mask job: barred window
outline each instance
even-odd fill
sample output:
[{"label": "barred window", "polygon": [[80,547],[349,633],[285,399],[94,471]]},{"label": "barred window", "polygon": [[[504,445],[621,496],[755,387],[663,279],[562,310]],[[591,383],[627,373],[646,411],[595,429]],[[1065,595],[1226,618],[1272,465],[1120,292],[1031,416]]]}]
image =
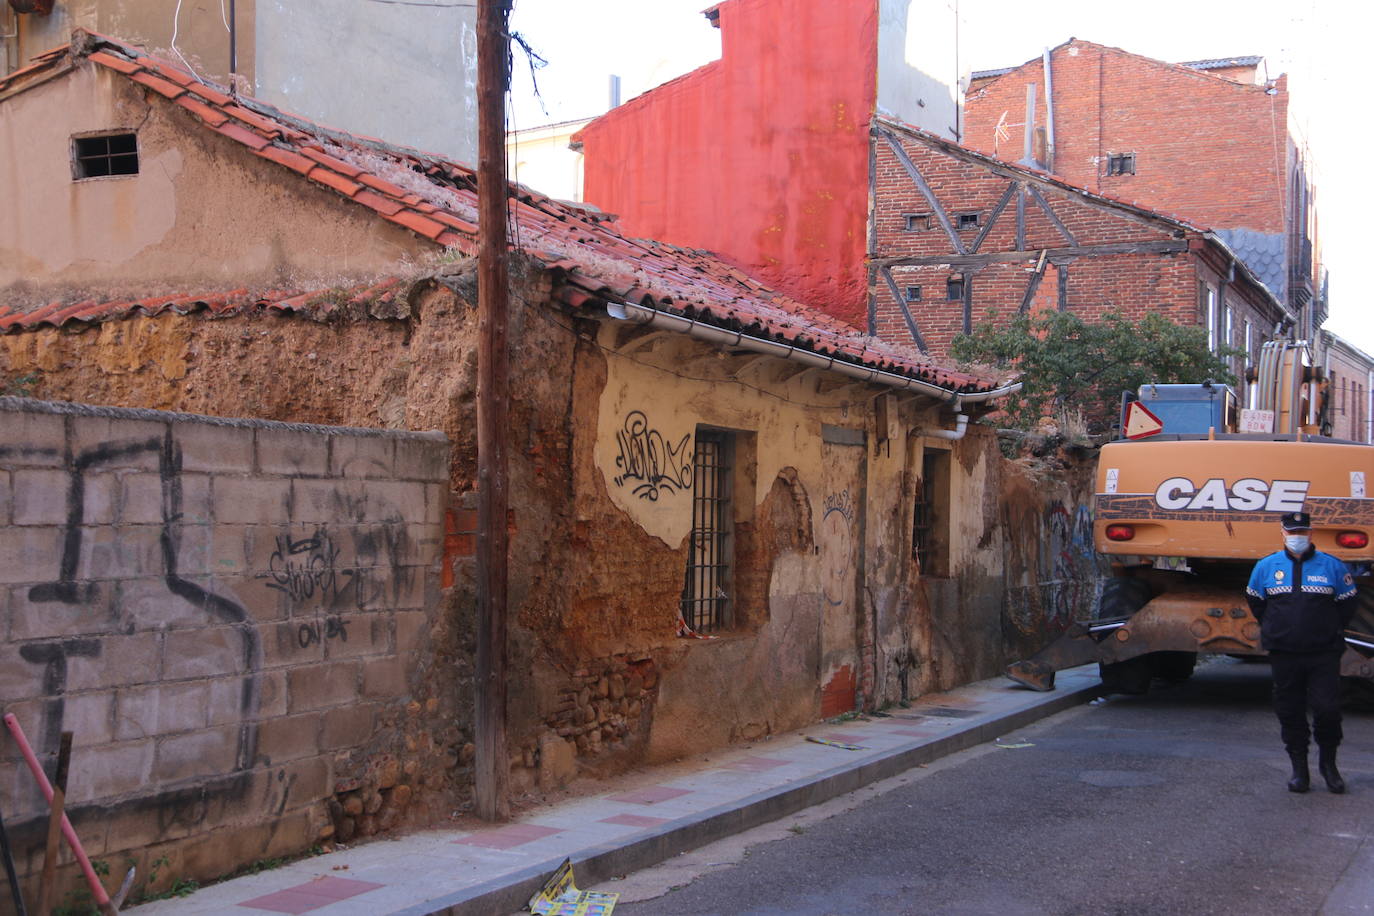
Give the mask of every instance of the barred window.
[{"label": "barred window", "polygon": [[1132,153],[1110,154],[1107,163],[1107,176],[1113,176],[1136,174],[1136,155]]},{"label": "barred window", "polygon": [[139,160],[135,133],[120,133],[95,136],[73,138],[73,174],[76,179],[137,174],[139,170]]},{"label": "barred window", "polygon": [[699,426],[696,432],[693,466],[692,523],[681,604],[682,619],[697,633],[706,633],[729,627],[731,620],[731,599],[734,538],[731,505],[735,433]]}]

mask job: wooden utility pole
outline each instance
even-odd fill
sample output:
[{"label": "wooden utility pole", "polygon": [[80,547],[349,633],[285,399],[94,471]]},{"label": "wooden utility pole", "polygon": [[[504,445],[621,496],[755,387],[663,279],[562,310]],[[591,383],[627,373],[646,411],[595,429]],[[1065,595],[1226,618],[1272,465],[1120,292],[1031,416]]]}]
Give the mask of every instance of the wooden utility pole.
[{"label": "wooden utility pole", "polygon": [[510,816],[507,790],[509,760],[506,752],[508,503],[507,431],[509,411],[508,344],[507,196],[504,100],[508,85],[508,22],[511,0],[478,0],[477,26],[478,100],[478,199],[479,209],[478,298],[479,330],[477,415],[478,429],[479,541],[477,551],[478,636],[475,691],[475,805],[477,815],[486,821],[503,820]]}]

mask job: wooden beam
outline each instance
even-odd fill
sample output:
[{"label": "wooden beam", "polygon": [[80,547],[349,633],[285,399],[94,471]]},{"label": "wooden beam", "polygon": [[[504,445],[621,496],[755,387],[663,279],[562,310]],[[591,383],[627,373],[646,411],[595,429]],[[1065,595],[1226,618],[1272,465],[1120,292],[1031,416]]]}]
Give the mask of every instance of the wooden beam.
[{"label": "wooden beam", "polygon": [[929,352],[914,319],[888,268],[882,267],[880,272],[888,287],[904,319],[910,333],[919,350],[923,353]]},{"label": "wooden beam", "polygon": [[476,747],[474,799],[476,815],[486,821],[508,820],[510,813],[508,794],[509,758],[506,743],[507,650],[508,494],[507,437],[509,425],[508,278],[506,208],[509,190],[506,175],[504,96],[508,88],[508,22],[512,0],[478,0],[477,24],[479,133],[478,168],[479,249],[478,264],[478,452],[477,639],[474,690],[475,694],[474,741]]},{"label": "wooden beam", "polygon": [[965,254],[966,250],[960,238],[950,223],[947,215],[927,183],[896,137],[887,131],[880,128],[879,131],[886,140],[913,182],[921,192],[958,253]]},{"label": "wooden beam", "polygon": [[1017,187],[1017,183],[1011,182],[1001,198],[992,211],[987,222],[978,234],[969,250],[971,254],[976,253],[1010,200]]},{"label": "wooden beam", "polygon": [[1042,251],[1035,268],[1028,282],[1018,313],[1023,315],[1028,312],[1044,273],[1048,261],[1046,252]]},{"label": "wooden beam", "polygon": [[1067,264],[1060,263],[1056,264],[1057,270],[1058,287],[1057,292],[1058,299],[1057,303],[1059,312],[1068,311],[1068,268]]},{"label": "wooden beam", "polygon": [[[959,255],[929,256],[900,256],[874,259],[870,262],[881,269],[899,266],[947,266],[954,270],[982,268],[992,264],[1028,261],[1039,256],[1041,250],[1015,251]],[[1145,254],[1173,254],[1188,251],[1187,242],[1182,240],[1153,240],[1138,242],[1115,243],[1089,246],[1077,246],[1045,249],[1049,258],[1076,258],[1140,253]]]},{"label": "wooden beam", "polygon": [[1028,189],[1034,200],[1043,211],[1070,246],[1077,246],[1077,242],[1066,226],[1052,209],[1037,187],[1029,184]]},{"label": "wooden beam", "polygon": [[1018,182],[1017,206],[1016,215],[1016,245],[1018,250],[1026,250],[1026,188],[1024,182]]}]

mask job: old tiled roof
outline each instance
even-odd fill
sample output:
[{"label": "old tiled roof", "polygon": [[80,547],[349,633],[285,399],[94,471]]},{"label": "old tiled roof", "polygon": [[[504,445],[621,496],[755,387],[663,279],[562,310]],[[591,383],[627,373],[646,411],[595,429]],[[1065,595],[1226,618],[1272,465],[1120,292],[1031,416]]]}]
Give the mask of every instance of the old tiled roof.
[{"label": "old tiled roof", "polygon": [[[910,350],[860,335],[854,328],[804,304],[781,295],[709,253],[621,235],[608,217],[556,201],[523,186],[511,185],[512,244],[554,271],[556,296],[571,307],[597,306],[608,300],[632,302],[869,367],[893,372],[960,392],[991,390],[1005,381],[992,373],[960,372]],[[478,250],[476,176],[471,166],[327,128],[209,84],[183,68],[106,37],[78,32],[66,53],[118,73],[192,115],[205,128],[238,143],[252,153],[375,212],[378,216],[440,245],[472,256]],[[14,330],[37,322],[60,323],[62,315],[92,320],[103,306],[86,303],[50,309],[46,316],[0,319],[0,328]],[[104,304],[111,313],[125,314],[144,306],[128,302]],[[60,65],[64,54],[52,52],[31,70]]]},{"label": "old tiled roof", "polygon": [[0,333],[84,323],[91,324],[137,316],[156,316],[168,312],[183,315],[204,311],[217,318],[252,313],[291,313],[321,320],[326,319],[342,309],[350,308],[372,314],[393,314],[396,303],[403,301],[407,286],[400,278],[386,278],[370,284],[304,291],[284,290],[255,293],[245,289],[198,295],[177,294],[107,301],[89,299],[74,303],[53,303],[30,311],[16,312],[0,303]]}]

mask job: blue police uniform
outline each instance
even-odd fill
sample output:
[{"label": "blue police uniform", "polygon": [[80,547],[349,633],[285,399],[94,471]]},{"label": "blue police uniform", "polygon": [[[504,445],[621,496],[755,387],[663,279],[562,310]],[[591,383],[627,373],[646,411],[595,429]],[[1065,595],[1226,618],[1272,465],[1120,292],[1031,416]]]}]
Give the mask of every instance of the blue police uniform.
[{"label": "blue police uniform", "polygon": [[[1269,653],[1273,674],[1275,711],[1280,723],[1281,738],[1294,764],[1294,777],[1288,788],[1299,792],[1307,790],[1307,757],[1309,738],[1314,738],[1321,753],[1321,770],[1333,792],[1345,791],[1335,766],[1336,748],[1343,738],[1340,705],[1340,659],[1345,647],[1343,634],[1357,609],[1357,589],[1349,568],[1340,560],[1310,546],[1299,556],[1282,549],[1257,562],[1246,589],[1249,606],[1261,626],[1262,646]],[[1313,712],[1310,732],[1307,716],[1309,706]]]}]

